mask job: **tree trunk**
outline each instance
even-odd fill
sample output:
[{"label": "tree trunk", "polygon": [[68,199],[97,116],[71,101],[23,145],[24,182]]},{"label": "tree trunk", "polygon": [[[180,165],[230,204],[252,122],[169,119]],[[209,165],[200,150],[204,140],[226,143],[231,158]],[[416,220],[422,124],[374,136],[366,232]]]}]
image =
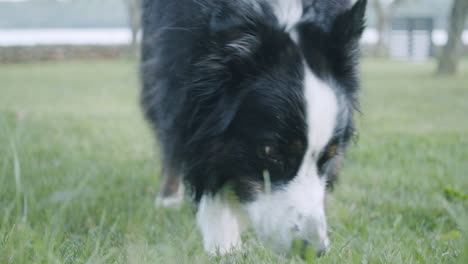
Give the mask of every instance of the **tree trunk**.
[{"label": "tree trunk", "polygon": [[386,20],[387,17],[380,1],[376,0],[377,1],[373,1],[373,6],[376,14],[377,20],[377,25],[376,25],[379,37],[378,42],[376,46],[376,55],[379,56],[386,56],[388,47],[385,35],[386,35],[386,26],[388,22]]},{"label": "tree trunk", "polygon": [[376,56],[388,56],[389,50],[390,39],[391,29],[392,25],[391,25],[395,12],[396,8],[402,3],[402,0],[396,0],[392,2],[392,3],[388,5],[384,5],[381,0],[372,1],[373,6],[377,19],[377,29],[379,37],[378,42],[376,48]]},{"label": "tree trunk", "polygon": [[125,0],[126,4],[127,4],[128,20],[129,25],[131,30],[131,51],[132,55],[137,56],[139,55],[139,46],[140,48],[138,41],[138,32],[140,31],[141,25],[141,1],[139,0]]},{"label": "tree trunk", "polygon": [[443,75],[452,75],[457,73],[460,55],[463,45],[462,38],[462,34],[465,27],[465,22],[467,17],[468,11],[468,0],[454,0],[450,18],[449,19],[448,37],[448,41],[439,57],[439,63],[437,73]]}]

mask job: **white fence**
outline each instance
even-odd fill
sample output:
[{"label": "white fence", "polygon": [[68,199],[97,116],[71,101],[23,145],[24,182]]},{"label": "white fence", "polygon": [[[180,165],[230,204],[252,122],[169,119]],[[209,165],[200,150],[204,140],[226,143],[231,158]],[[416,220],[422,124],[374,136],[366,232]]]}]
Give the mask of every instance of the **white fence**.
[{"label": "white fence", "polygon": [[130,43],[131,39],[131,31],[125,28],[120,28],[114,29],[104,28],[102,29],[36,29],[0,30],[0,46],[21,46],[44,45],[120,45]]},{"label": "white fence", "polygon": [[[0,30],[0,46],[21,46],[44,45],[120,45],[129,43],[131,39],[131,35],[129,30],[125,28],[112,29],[104,28],[102,29],[36,29]],[[364,33],[362,43],[371,45],[377,43],[379,37],[376,29],[367,29]],[[434,30],[431,37],[433,42],[437,47],[445,44],[447,40],[447,33],[443,30]],[[468,30],[463,33],[463,41],[468,46]]]}]

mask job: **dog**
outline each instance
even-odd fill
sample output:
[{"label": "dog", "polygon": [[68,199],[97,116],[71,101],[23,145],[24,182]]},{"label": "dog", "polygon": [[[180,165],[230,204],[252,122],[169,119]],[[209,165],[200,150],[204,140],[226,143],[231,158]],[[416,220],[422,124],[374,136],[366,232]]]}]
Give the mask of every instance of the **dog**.
[{"label": "dog", "polygon": [[252,226],[260,238],[280,252],[287,251],[299,240],[308,248],[312,247],[320,253],[329,247],[324,200],[328,186],[332,184],[338,173],[344,152],[354,133],[353,115],[358,106],[359,74],[359,41],[365,26],[366,0],[359,0],[354,4],[348,0],[146,0],[143,2],[141,74],[142,85],[141,102],[145,116],[154,130],[161,148],[163,169],[161,187],[156,202],[159,206],[172,206],[181,202],[186,188],[196,205],[196,220],[202,235],[204,248],[210,254],[225,254],[242,247],[241,234],[247,226]]}]

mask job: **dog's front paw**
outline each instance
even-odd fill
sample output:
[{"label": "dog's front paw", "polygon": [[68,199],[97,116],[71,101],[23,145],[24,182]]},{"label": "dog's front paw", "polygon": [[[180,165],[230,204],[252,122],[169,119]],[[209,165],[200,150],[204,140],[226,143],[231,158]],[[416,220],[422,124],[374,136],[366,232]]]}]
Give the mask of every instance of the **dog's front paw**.
[{"label": "dog's front paw", "polygon": [[169,195],[164,195],[161,193],[159,193],[155,200],[155,204],[156,208],[177,208],[181,206],[184,200],[184,186],[180,185],[177,191]]}]

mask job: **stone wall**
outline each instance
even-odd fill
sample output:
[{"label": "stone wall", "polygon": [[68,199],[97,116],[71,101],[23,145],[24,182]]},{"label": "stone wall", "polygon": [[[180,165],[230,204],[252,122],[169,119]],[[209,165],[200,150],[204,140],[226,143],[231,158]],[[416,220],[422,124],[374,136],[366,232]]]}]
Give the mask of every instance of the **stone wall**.
[{"label": "stone wall", "polygon": [[126,57],[130,57],[130,50],[127,45],[115,46],[89,45],[83,46],[67,45],[41,46],[22,46],[0,47],[0,63],[20,63],[27,62],[50,61],[77,60],[98,59],[112,59]]},{"label": "stone wall", "polygon": [[[126,58],[131,57],[131,49],[126,45],[114,46],[92,45],[85,45],[81,46],[71,45],[54,45],[52,46],[24,46],[0,47],[0,63],[19,63],[30,62],[53,61],[78,60],[101,59],[107,59]],[[373,45],[362,45],[362,54],[365,56],[375,56],[375,51]],[[464,56],[468,56],[468,46],[464,46]],[[436,47],[436,54],[440,52],[441,47]]]}]

